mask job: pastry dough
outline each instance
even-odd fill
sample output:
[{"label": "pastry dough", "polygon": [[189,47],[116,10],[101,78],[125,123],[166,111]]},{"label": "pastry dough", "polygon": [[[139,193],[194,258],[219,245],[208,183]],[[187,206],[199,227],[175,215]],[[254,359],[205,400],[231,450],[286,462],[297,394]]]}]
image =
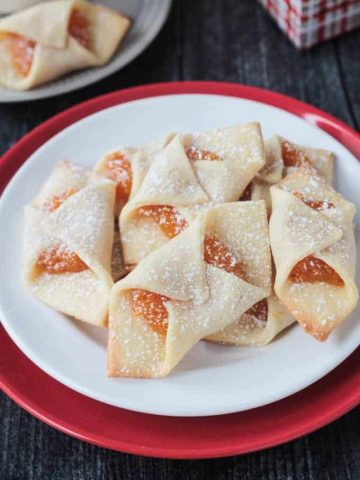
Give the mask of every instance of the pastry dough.
[{"label": "pastry dough", "polygon": [[283,178],[295,171],[301,166],[310,168],[315,167],[317,171],[321,175],[331,184],[333,176],[333,170],[334,156],[332,152],[326,150],[307,147],[295,144],[279,136],[274,136],[265,141],[266,159],[265,165],[247,188],[242,200],[265,200],[268,212],[270,215],[271,209],[270,185],[278,183]]},{"label": "pastry dough", "polygon": [[[110,376],[159,377],[167,375],[200,339],[226,327],[252,306],[270,294],[271,265],[265,206],[263,202],[236,202],[204,210],[183,232],[149,255],[124,279],[115,284],[111,292],[108,355],[108,372]],[[144,291],[150,294],[151,304],[134,307],[137,297]],[[161,311],[165,313],[162,326],[157,317]],[[160,297],[162,304],[157,303]]]},{"label": "pastry dough", "polygon": [[211,201],[219,203],[237,201],[250,181],[265,164],[265,157],[264,144],[260,126],[256,121],[240,126],[235,126],[197,134],[186,134],[181,137],[182,143],[188,156],[192,161],[192,165],[199,183],[208,195]]},{"label": "pastry dough", "polygon": [[144,177],[155,158],[174,136],[173,134],[169,134],[160,142],[147,144],[140,147],[119,147],[105,154],[96,165],[94,171],[112,180],[117,184],[115,208],[115,216],[118,217],[123,207],[127,202],[129,198],[131,199],[139,189]]},{"label": "pastry dough", "polygon": [[37,5],[4,18],[0,20],[0,84],[6,87],[21,90],[26,90],[59,77],[64,74],[77,69],[100,65],[107,63],[114,53],[129,27],[130,21],[116,12],[103,6],[92,4],[84,0],[56,0]]},{"label": "pastry dough", "polygon": [[316,168],[319,174],[325,178],[330,185],[332,183],[334,155],[329,151],[321,149],[307,147],[295,144],[284,138],[279,136],[274,136],[265,141],[266,157],[266,164],[256,177],[267,183],[272,184],[279,182],[282,178],[295,171],[298,167],[302,166],[311,165]]},{"label": "pastry dough", "polygon": [[270,220],[270,238],[276,269],[275,290],[276,294],[307,332],[319,340],[325,340],[335,327],[351,313],[357,303],[358,293],[354,280],[356,251],[353,226],[355,207],[332,189],[322,177],[305,168],[285,178],[280,184],[271,187],[272,213]]},{"label": "pastry dough", "polygon": [[[129,265],[136,264],[149,253],[169,240],[169,235],[159,224],[163,226],[169,221],[176,227],[174,218],[182,208],[215,203],[237,201],[248,183],[265,163],[265,157],[260,127],[256,122],[241,126],[237,126],[195,135],[175,135],[153,162],[136,194],[124,207],[120,216],[120,225],[125,263]],[[174,229],[170,237],[180,232],[182,228]],[[157,214],[160,208],[161,214]]]},{"label": "pastry dough", "polygon": [[25,209],[24,261],[24,280],[33,295],[59,311],[96,325],[105,325],[107,320],[109,295],[113,284],[111,273],[111,254],[113,241],[114,223],[113,210],[115,195],[115,184],[108,180],[73,166],[66,162],[61,162],[57,166],[34,202]]},{"label": "pastry dough", "polygon": [[260,301],[257,305],[252,307],[233,323],[222,330],[208,337],[207,340],[225,344],[241,346],[262,346],[269,343],[283,330],[295,322],[295,319],[290,313],[281,303],[277,298],[275,294],[272,294],[268,297]]}]

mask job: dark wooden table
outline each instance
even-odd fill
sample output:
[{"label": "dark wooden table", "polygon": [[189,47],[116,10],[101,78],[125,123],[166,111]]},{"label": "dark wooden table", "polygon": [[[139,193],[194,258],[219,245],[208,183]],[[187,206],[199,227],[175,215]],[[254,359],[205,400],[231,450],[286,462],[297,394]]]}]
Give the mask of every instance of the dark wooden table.
[{"label": "dark wooden table", "polygon": [[[113,90],[134,85],[161,81],[203,79],[236,82],[263,87],[291,95],[321,108],[359,129],[360,117],[360,31],[348,34],[303,53],[296,51],[261,8],[252,0],[176,0],[167,23],[154,43],[128,67],[100,83],[64,96],[36,102],[0,106],[0,155],[27,132],[47,118],[79,102]],[[178,461],[144,458],[113,452],[84,443],[67,436],[45,425],[25,412],[5,395],[0,393],[0,480],[19,479],[63,480],[87,479],[157,479],[213,479],[305,479],[360,479],[360,408],[354,410],[332,424],[312,434],[291,443],[261,452],[224,459],[199,461]]]}]

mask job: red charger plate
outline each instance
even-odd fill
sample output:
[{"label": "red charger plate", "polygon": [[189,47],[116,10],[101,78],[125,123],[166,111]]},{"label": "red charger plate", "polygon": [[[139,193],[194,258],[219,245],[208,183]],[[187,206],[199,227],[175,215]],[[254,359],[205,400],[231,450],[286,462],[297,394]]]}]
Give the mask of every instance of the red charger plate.
[{"label": "red charger plate", "polygon": [[[280,444],[311,432],[336,419],[360,403],[360,348],[332,372],[311,386],[296,394],[279,401],[263,407],[239,413],[219,416],[191,418],[167,417],[138,413],[110,406],[77,393],[52,378],[32,363],[16,346],[1,326],[0,328],[0,386],[9,396],[30,413],[50,425],[77,438],[111,449],[141,455],[169,458],[212,458],[250,452]],[[214,94],[244,98],[272,105],[295,114],[325,130],[342,143],[358,157],[360,157],[360,135],[345,124],[318,109],[289,97],[257,88],[233,84],[210,82],[177,82],[136,87],[108,94],[73,107],[47,121],[26,135],[0,159],[0,191],[2,191],[15,172],[37,148],[67,126],[97,111],[133,100],[162,95],[187,93]]]}]

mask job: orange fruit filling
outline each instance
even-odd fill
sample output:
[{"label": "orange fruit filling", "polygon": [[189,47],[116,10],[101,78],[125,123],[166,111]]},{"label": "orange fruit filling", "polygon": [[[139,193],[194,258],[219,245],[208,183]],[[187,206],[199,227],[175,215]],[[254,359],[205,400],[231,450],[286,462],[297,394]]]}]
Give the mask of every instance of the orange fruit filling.
[{"label": "orange fruit filling", "polygon": [[244,314],[254,317],[258,320],[264,322],[268,321],[267,320],[268,314],[268,304],[266,299],[264,299],[254,305],[249,309]]},{"label": "orange fruit filling", "polygon": [[315,210],[320,211],[328,209],[334,208],[334,204],[330,202],[326,201],[309,199],[305,199],[303,195],[299,192],[295,192],[292,194],[301,200],[301,201],[307,205]]},{"label": "orange fruit filling", "polygon": [[61,245],[55,245],[48,248],[40,254],[37,263],[38,272],[43,273],[58,274],[65,273],[77,273],[88,269],[88,267],[75,252],[70,251],[65,245],[59,244]]},{"label": "orange fruit filling", "polygon": [[126,157],[122,152],[115,152],[108,155],[106,168],[103,174],[108,178],[112,180],[116,183],[116,201],[127,201],[130,195],[132,186],[132,170],[130,161]]},{"label": "orange fruit filling", "polygon": [[91,34],[90,30],[89,21],[86,15],[78,9],[74,8],[72,11],[69,21],[68,30],[71,36],[75,38],[85,49],[91,50],[92,44]]},{"label": "orange fruit filling", "polygon": [[152,217],[159,226],[165,235],[166,235],[170,238],[174,237],[180,233],[187,227],[187,223],[185,219],[176,209],[177,208],[167,205],[151,205],[145,206],[139,208],[138,212],[143,216]]},{"label": "orange fruit filling", "polygon": [[216,236],[210,235],[206,235],[204,243],[204,259],[207,264],[212,265],[216,267],[224,270],[229,273],[232,273],[238,277],[244,279],[246,278],[245,270],[243,265],[238,259],[227,247],[224,243],[219,240]]},{"label": "orange fruit filling", "polygon": [[311,162],[304,153],[296,148],[291,143],[287,141],[282,141],[281,146],[282,156],[285,167],[298,167],[306,165],[311,166]]},{"label": "orange fruit filling", "polygon": [[324,261],[313,256],[308,256],[296,264],[289,275],[289,280],[296,283],[300,283],[307,282],[307,283],[324,282],[336,286],[343,286],[345,281],[338,275],[336,271]]},{"label": "orange fruit filling", "polygon": [[132,307],[135,314],[146,319],[151,327],[159,334],[164,335],[167,333],[168,319],[168,313],[165,306],[165,302],[169,300],[167,297],[146,290],[138,289],[133,289],[131,292]]},{"label": "orange fruit filling", "polygon": [[78,189],[74,188],[72,188],[63,193],[59,195],[54,196],[50,198],[44,203],[43,208],[43,209],[47,211],[52,212],[59,208],[63,202],[69,198],[71,196],[79,191]]},{"label": "orange fruit filling", "polygon": [[25,77],[29,74],[31,68],[36,42],[20,35],[8,32],[0,34],[0,41],[3,41],[10,52],[12,57],[13,66],[15,70],[20,76]]},{"label": "orange fruit filling", "polygon": [[221,161],[222,159],[219,155],[214,152],[208,150],[202,149],[197,148],[193,146],[189,146],[185,148],[185,152],[189,160],[195,161],[200,160]]}]

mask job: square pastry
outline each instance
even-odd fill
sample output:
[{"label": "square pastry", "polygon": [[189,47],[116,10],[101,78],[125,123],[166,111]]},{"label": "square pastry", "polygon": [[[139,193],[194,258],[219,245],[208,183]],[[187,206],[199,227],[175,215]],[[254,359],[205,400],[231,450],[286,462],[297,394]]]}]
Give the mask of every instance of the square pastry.
[{"label": "square pastry", "polygon": [[111,259],[113,243],[114,221],[113,211],[115,196],[115,184],[111,181],[76,167],[67,162],[61,162],[56,167],[41,191],[32,204],[25,209],[24,256],[24,280],[27,287],[35,297],[51,306],[55,309],[79,319],[103,327],[107,322],[109,297],[113,282],[111,271]]},{"label": "square pastry", "polygon": [[115,284],[111,292],[109,318],[108,370],[109,376],[152,377],[166,376],[198,341],[232,324],[251,308],[271,294],[271,260],[266,211],[264,201],[243,203],[239,202],[223,204],[203,211],[177,236],[144,258],[127,277]]},{"label": "square pastry", "polygon": [[44,2],[4,18],[0,20],[0,84],[11,89],[26,90],[49,81],[74,70],[104,64],[109,61],[130,26],[130,20],[115,11],[101,5],[92,4],[84,0],[56,0],[49,2]]},{"label": "square pastry", "polygon": [[350,314],[357,304],[358,292],[354,281],[356,252],[353,221],[355,213],[355,206],[331,188],[324,178],[305,167],[288,176],[277,185],[271,186],[272,212],[270,220],[270,240],[276,268],[275,291],[278,297],[308,333],[322,341],[326,339],[336,326]]}]

